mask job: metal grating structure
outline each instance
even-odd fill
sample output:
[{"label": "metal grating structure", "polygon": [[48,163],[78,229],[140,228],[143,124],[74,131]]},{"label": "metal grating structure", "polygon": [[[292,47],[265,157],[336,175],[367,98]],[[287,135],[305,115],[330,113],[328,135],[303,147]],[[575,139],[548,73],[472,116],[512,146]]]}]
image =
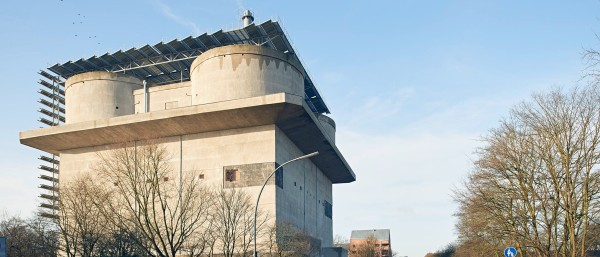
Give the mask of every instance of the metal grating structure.
[{"label": "metal grating structure", "polygon": [[[54,76],[43,70],[38,73],[42,77],[38,82],[41,86],[38,92],[42,96],[38,101],[41,105],[38,111],[42,116],[37,120],[46,126],[57,126],[65,122],[64,80],[61,80],[59,76]],[[42,172],[39,178],[43,181],[39,187],[44,191],[39,196],[42,201],[40,215],[49,218],[58,218],[58,207],[59,209],[58,198],[59,166],[60,162],[58,156],[54,155],[41,155],[38,159],[43,163],[38,167]]]},{"label": "metal grating structure", "polygon": [[[120,72],[135,76],[152,84],[159,85],[190,80],[190,66],[194,59],[207,50],[217,47],[238,44],[249,44],[265,46],[293,56],[301,63],[291,44],[288,40],[283,29],[278,22],[269,20],[261,24],[253,24],[237,30],[225,31],[221,30],[211,34],[205,34],[195,37],[188,37],[182,40],[173,40],[167,43],[161,42],[154,45],[146,45],[140,48],[132,48],[125,51],[121,50],[111,54],[107,53],[101,56],[94,56],[90,58],[53,65],[47,69],[57,75],[63,81],[76,74],[92,71]],[[305,75],[304,81],[305,97],[307,104],[313,112],[322,113],[330,113],[329,109],[309,76]],[[301,67],[304,74],[308,74],[305,68]]]}]

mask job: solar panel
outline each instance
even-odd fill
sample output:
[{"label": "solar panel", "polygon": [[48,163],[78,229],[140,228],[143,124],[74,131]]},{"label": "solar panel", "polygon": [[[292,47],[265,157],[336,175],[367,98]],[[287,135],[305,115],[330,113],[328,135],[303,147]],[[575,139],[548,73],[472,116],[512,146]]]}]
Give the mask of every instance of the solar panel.
[{"label": "solar panel", "polygon": [[[111,54],[107,53],[99,57],[95,56],[85,59],[81,59],[73,62],[71,61],[51,66],[47,69],[65,80],[76,74],[92,71],[124,72],[157,85],[189,80],[189,70],[193,59],[209,49],[222,46],[238,44],[256,44],[271,48],[288,54],[292,54],[299,60],[279,23],[270,20],[260,24],[252,24],[244,28],[228,31],[220,30],[212,34],[205,34],[195,37],[190,36],[182,40],[175,39],[167,43],[161,42],[152,46],[146,45],[140,48],[132,48],[126,51],[120,50]],[[323,100],[310,77],[306,75],[305,82],[306,103],[314,112],[323,113],[331,113]],[[304,67],[300,67],[304,74],[308,74]],[[49,77],[53,76],[46,73]]]}]

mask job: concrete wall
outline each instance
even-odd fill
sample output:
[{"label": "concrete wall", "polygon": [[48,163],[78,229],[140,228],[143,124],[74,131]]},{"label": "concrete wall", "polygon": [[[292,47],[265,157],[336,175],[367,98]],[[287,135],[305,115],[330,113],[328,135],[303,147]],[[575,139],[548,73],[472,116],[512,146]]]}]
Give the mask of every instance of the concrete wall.
[{"label": "concrete wall", "polygon": [[[241,188],[250,194],[253,204],[265,178],[273,171],[276,162],[280,164],[303,154],[284,133],[274,125],[219,131],[158,139],[157,142],[166,147],[170,155],[168,162],[173,171],[168,180],[178,181],[180,162],[182,173],[204,174],[203,183],[215,188]],[[324,215],[324,201],[332,203],[332,183],[308,158],[285,165],[283,173],[283,188],[276,186],[274,176],[264,190],[258,207],[271,217],[270,224],[277,222],[286,222],[292,224],[309,235],[320,240],[323,247],[332,245],[332,220]],[[94,167],[99,159],[99,154],[107,154],[116,146],[101,146],[68,150],[61,153],[61,183],[67,183],[80,173],[94,172]],[[236,182],[225,182],[224,173],[225,168],[237,168],[240,173]]]},{"label": "concrete wall", "polygon": [[329,138],[331,143],[335,144],[335,139],[336,125],[333,119],[325,115],[321,114],[316,114],[319,122],[322,126],[327,137]]},{"label": "concrete wall", "polygon": [[203,104],[238,99],[284,92],[304,97],[304,76],[298,68],[300,64],[289,56],[281,52],[264,47],[249,45],[232,45],[212,49],[199,56],[191,65],[192,97],[192,104]]},{"label": "concrete wall", "polygon": [[[156,141],[165,146],[172,155],[169,162],[173,169],[179,169],[179,156],[182,148],[183,170],[206,171],[205,180],[222,188],[222,171],[224,166],[250,163],[275,162],[275,146],[274,125],[219,131],[181,136],[181,147],[179,137],[162,138]],[[94,164],[98,161],[98,154],[111,150],[112,146],[99,146],[86,148],[66,150],[61,153],[61,181],[68,181],[71,176],[80,172],[92,172]]]},{"label": "concrete wall", "polygon": [[[88,72],[76,75],[68,79],[66,83],[66,122],[70,123],[100,119],[132,114],[170,109],[182,107],[265,95],[283,92],[304,97],[304,76],[298,67],[301,67],[299,63],[288,55],[275,50],[259,46],[245,45],[231,45],[212,49],[204,53],[194,60],[191,67],[191,76],[189,81],[158,86],[147,85],[148,94],[145,98],[141,80],[125,74],[106,72]],[[148,110],[143,109],[147,106]]]},{"label": "concrete wall", "polygon": [[133,90],[140,88],[142,85],[142,81],[134,77],[122,74],[107,72],[87,72],[70,77],[65,84],[65,107],[66,123],[73,123],[114,117],[118,116],[134,114],[134,107]]},{"label": "concrete wall", "polygon": [[[332,182],[310,161],[305,159],[300,161],[294,162],[289,164],[284,167],[283,177],[284,185],[283,189],[277,188],[277,221],[290,223],[307,234],[320,240],[322,247],[332,246],[333,236],[332,218],[325,217],[325,208],[326,202],[332,204]],[[277,147],[276,158],[278,163],[282,163],[288,160],[307,154],[300,151],[295,145],[281,130],[277,129],[275,134]]]},{"label": "concrete wall", "polygon": [[[223,171],[225,166],[245,165],[251,163],[267,163],[274,168],[275,156],[275,125],[204,133],[165,138],[157,140],[161,145],[165,146],[171,155],[168,162],[173,171],[171,179],[176,180],[179,176],[178,172],[181,159],[183,173],[203,174],[205,183],[210,186],[216,188],[230,187],[224,183]],[[101,146],[68,150],[61,153],[61,165],[60,169],[61,183],[68,183],[80,173],[94,173],[94,167],[99,160],[99,154],[107,154],[114,146]],[[259,207],[268,213],[271,218],[275,217],[275,186],[273,182],[265,188]],[[243,188],[250,194],[253,202],[263,181],[259,185],[255,183]]]},{"label": "concrete wall", "polygon": [[[190,81],[158,86],[148,85],[148,111],[156,111],[194,105],[224,101],[284,92],[304,97],[304,77],[302,73],[297,67],[301,67],[299,63],[285,54],[265,47],[246,45],[233,45],[211,49],[199,56],[192,64]],[[135,99],[135,113],[143,113],[145,104],[144,92],[142,88],[134,91]]]},{"label": "concrete wall", "polygon": [[[148,85],[148,92],[147,96],[148,112],[191,106],[191,82],[189,81],[184,82],[157,86]],[[145,100],[144,99],[144,89],[138,89],[133,92],[135,104],[135,113],[144,113]]]}]

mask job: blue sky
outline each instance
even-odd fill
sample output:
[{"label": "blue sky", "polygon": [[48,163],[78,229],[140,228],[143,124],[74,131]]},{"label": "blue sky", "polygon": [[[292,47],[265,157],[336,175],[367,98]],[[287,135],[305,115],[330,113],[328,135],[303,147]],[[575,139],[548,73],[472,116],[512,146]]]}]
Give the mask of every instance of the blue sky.
[{"label": "blue sky", "polygon": [[37,128],[37,71],[57,63],[204,33],[240,27],[239,15],[244,8],[251,8],[258,23],[273,18],[280,20],[330,108],[337,125],[337,144],[359,178],[355,183],[334,186],[334,233],[348,238],[352,229],[391,228],[393,249],[401,256],[422,256],[441,247],[455,239],[453,214],[458,206],[451,199],[452,189],[458,187],[472,166],[473,152],[480,143],[479,138],[496,125],[512,106],[533,93],[556,87],[572,87],[581,79],[585,65],[582,55],[585,48],[600,48],[598,39],[600,2],[594,1],[275,1],[161,1],[157,0],[109,1],[46,0],[42,1],[12,1],[0,9],[1,69],[4,98],[0,105],[5,122],[0,127],[0,141],[4,147],[0,160],[0,210],[27,216],[36,208],[38,190],[37,151],[18,144],[18,132]]}]

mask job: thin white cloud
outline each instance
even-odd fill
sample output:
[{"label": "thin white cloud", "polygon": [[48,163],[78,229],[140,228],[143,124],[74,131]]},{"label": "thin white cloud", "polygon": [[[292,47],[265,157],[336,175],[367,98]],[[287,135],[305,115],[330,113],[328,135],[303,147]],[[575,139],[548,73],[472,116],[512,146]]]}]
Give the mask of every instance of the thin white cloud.
[{"label": "thin white cloud", "polygon": [[413,95],[415,91],[413,87],[402,87],[391,93],[372,96],[365,99],[365,100],[359,108],[354,116],[356,120],[352,122],[359,122],[364,119],[375,120],[385,119],[398,113],[404,105],[407,99]]},{"label": "thin white cloud", "polygon": [[182,16],[175,13],[171,8],[171,7],[159,0],[156,0],[155,2],[159,8],[162,13],[168,18],[179,24],[187,27],[192,30],[193,35],[198,35],[202,32],[201,31],[197,24],[190,20]]},{"label": "thin white cloud", "polygon": [[245,10],[245,8],[243,4],[243,0],[236,0],[236,3],[239,9],[244,10]]}]

